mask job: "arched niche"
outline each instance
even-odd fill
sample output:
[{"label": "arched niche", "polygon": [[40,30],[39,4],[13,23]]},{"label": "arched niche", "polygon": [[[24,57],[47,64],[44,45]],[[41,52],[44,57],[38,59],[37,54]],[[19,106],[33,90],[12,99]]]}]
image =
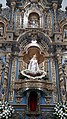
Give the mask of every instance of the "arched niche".
[{"label": "arched niche", "polygon": [[[29,2],[25,7],[24,18],[24,22],[23,20],[24,24],[23,22],[24,26],[24,28],[28,28],[28,20],[31,14],[32,15],[34,11],[35,15],[35,18],[37,13],[39,17],[38,16],[39,21],[39,25],[41,29],[43,27],[43,23],[42,22],[44,18],[44,14],[43,16],[44,12],[43,14],[44,8],[39,2],[38,4],[32,3]],[[33,28],[33,27],[32,26],[32,28]]]},{"label": "arched niche", "polygon": [[29,14],[28,21],[28,27],[34,28],[38,28],[40,25],[40,18],[38,14],[35,12],[33,12]]},{"label": "arched niche", "polygon": [[42,98],[40,97],[43,97],[43,101],[44,99],[46,102],[46,97],[48,94],[47,95],[47,90],[45,90],[47,89],[43,90],[39,88],[40,89],[34,88],[30,88],[26,90],[22,93],[26,94],[27,98],[27,113],[30,114],[35,114],[40,113],[41,100]]},{"label": "arched niche", "polygon": [[64,24],[63,31],[63,38],[66,39],[67,39],[67,23],[65,26]]},{"label": "arched niche", "polygon": [[7,18],[6,18],[2,16],[0,18],[0,37],[2,37],[6,38],[6,33],[8,25],[8,22]]},{"label": "arched niche", "polygon": [[62,33],[63,37],[63,42],[66,41],[67,37],[67,18],[63,18],[60,23],[60,32]]},{"label": "arched niche", "polygon": [[[31,49],[31,52],[33,52],[33,50],[36,52],[36,49],[38,52],[43,53],[44,52],[44,54],[48,55],[49,46],[51,45],[52,42],[52,40],[50,39],[50,37],[42,32],[37,30],[29,30],[29,31],[27,31],[22,34],[17,38],[17,43],[18,43],[18,45],[20,46],[20,51],[22,51],[22,53],[21,54],[23,55],[26,52],[27,53],[27,50],[26,47],[29,47],[28,49]],[[31,41],[36,41],[37,42],[36,45],[35,45],[35,43],[31,43]],[[35,53],[33,53],[33,56]],[[31,47],[30,45],[32,45]],[[40,47],[38,48],[38,47]],[[35,45],[35,46],[34,45]],[[30,46],[30,47],[29,46]],[[33,49],[32,49],[33,48]],[[39,49],[40,48],[40,49]],[[29,50],[30,51],[30,50]],[[22,54],[23,53],[23,54]],[[31,58],[31,57],[30,58]]]},{"label": "arched niche", "polygon": [[0,22],[0,37],[3,37],[4,33],[4,23]]},{"label": "arched niche", "polygon": [[[42,32],[37,30],[35,31],[34,29],[33,31],[31,30],[29,31],[27,31],[19,36],[17,40],[17,42],[20,47],[20,51],[19,55],[21,58],[22,63],[20,63],[24,65],[20,65],[20,70],[23,70],[28,68],[28,65],[33,55],[36,54],[38,63],[40,67],[40,68],[44,69],[46,72],[47,70],[47,69],[46,67],[46,71],[45,68],[45,64],[46,66],[47,67],[47,66],[48,60],[47,62],[49,55],[49,49],[52,41],[51,40],[49,37],[50,36],[48,36]],[[32,40],[37,41],[36,46],[35,43],[31,43]]]},{"label": "arched niche", "polygon": [[29,111],[37,111],[37,106],[38,100],[38,96],[37,92],[33,91],[31,91],[28,98],[28,105]]}]

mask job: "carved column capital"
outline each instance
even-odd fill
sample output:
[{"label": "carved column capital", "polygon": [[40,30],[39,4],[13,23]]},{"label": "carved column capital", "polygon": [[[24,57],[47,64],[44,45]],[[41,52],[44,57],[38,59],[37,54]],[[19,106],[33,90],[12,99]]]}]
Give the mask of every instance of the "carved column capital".
[{"label": "carved column capital", "polygon": [[14,1],[12,2],[11,3],[11,7],[14,8],[15,8],[16,2]]},{"label": "carved column capital", "polygon": [[53,9],[55,9],[56,10],[58,6],[58,4],[57,3],[53,3],[52,7],[53,5]]},{"label": "carved column capital", "polygon": [[21,13],[22,19],[24,16],[24,9],[22,9]]},{"label": "carved column capital", "polygon": [[50,104],[50,96],[46,96],[45,99],[46,97],[46,104]]},{"label": "carved column capital", "polygon": [[60,58],[61,58],[61,49],[57,49],[56,53],[57,59]]}]

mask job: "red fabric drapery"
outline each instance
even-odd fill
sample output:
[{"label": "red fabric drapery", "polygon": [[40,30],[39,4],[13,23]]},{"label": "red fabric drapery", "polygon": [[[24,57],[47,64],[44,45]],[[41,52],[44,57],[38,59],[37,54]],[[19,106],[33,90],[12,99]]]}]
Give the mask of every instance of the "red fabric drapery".
[{"label": "red fabric drapery", "polygon": [[37,105],[37,93],[35,92],[31,92],[29,98],[29,107],[30,111],[36,111]]}]

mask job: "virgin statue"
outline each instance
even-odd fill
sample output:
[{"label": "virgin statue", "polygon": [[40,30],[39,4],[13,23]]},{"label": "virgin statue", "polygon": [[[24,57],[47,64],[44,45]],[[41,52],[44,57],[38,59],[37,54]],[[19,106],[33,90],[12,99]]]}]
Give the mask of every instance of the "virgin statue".
[{"label": "virgin statue", "polygon": [[29,78],[33,78],[33,79],[37,78],[41,78],[45,76],[46,74],[46,72],[42,70],[39,69],[38,61],[37,60],[36,55],[35,53],[30,61],[29,66],[28,64],[28,69],[26,69],[22,71],[21,70],[21,74],[28,77]]},{"label": "virgin statue", "polygon": [[29,70],[34,73],[34,72],[39,71],[39,69],[38,62],[36,58],[36,53],[34,56],[33,54],[32,60],[31,58],[30,62],[28,66],[28,70]]}]

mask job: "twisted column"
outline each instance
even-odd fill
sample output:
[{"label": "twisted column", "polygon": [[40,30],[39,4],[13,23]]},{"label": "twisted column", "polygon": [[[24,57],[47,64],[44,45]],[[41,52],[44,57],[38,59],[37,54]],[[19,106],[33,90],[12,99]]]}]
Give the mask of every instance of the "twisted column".
[{"label": "twisted column", "polygon": [[4,89],[4,100],[6,100],[7,91],[8,89],[7,90],[8,82],[8,77],[9,67],[11,54],[9,52],[6,57],[6,64],[5,68],[4,81],[3,87]]},{"label": "twisted column", "polygon": [[62,102],[62,94],[61,90],[62,84],[61,86],[63,79],[62,64],[61,56],[60,52],[61,54],[61,49],[57,49],[57,55],[58,67],[58,71],[59,77],[58,78],[59,82],[59,86],[60,90],[59,88],[60,98]]},{"label": "twisted column", "polygon": [[63,75],[62,68],[62,64],[61,60],[62,62],[61,56],[58,52],[57,56],[58,64],[59,77],[60,81],[64,80],[63,79]]},{"label": "twisted column", "polygon": [[53,3],[54,16],[54,32],[57,32],[58,31],[58,27],[57,18],[57,11],[56,13],[58,5],[57,3]]},{"label": "twisted column", "polygon": [[65,98],[64,102],[66,100],[67,102],[67,62],[65,62],[63,69],[63,75],[64,85],[65,97],[62,98],[64,99]]},{"label": "twisted column", "polygon": [[57,103],[58,97],[56,94],[57,90],[56,81],[56,77],[55,64],[55,59],[51,59],[51,63],[52,75],[53,88],[53,93],[52,91],[53,96],[53,100],[54,104],[56,101]]},{"label": "twisted column", "polygon": [[24,11],[23,9],[21,14],[22,20],[21,26],[23,29],[24,23]]},{"label": "twisted column", "polygon": [[10,27],[12,31],[14,28],[14,14],[15,4],[17,3],[13,2],[11,4],[12,11],[11,22]]},{"label": "twisted column", "polygon": [[47,9],[45,7],[44,16],[44,27],[46,30],[47,26]]}]

